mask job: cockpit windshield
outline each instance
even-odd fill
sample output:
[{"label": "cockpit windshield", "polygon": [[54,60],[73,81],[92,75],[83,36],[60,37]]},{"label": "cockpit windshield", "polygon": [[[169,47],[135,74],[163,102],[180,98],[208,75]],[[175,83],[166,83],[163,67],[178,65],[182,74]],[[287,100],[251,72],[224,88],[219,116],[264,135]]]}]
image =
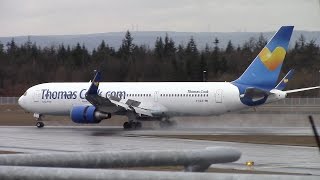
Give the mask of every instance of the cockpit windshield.
[{"label": "cockpit windshield", "polygon": [[22,95],[25,96],[27,95],[27,91],[24,91],[26,92]]}]

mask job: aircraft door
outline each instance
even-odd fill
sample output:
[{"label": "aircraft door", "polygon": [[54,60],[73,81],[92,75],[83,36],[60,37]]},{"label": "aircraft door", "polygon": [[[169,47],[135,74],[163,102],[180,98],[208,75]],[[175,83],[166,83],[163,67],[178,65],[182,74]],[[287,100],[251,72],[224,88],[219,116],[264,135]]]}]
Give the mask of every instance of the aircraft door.
[{"label": "aircraft door", "polygon": [[33,101],[35,102],[39,102],[41,93],[40,90],[35,90],[35,91],[33,95]]},{"label": "aircraft door", "polygon": [[215,97],[216,103],[222,103],[222,93],[223,93],[222,89],[218,89],[216,92]]},{"label": "aircraft door", "polygon": [[157,90],[154,94],[154,101],[157,102],[158,100],[158,96],[159,92]]}]

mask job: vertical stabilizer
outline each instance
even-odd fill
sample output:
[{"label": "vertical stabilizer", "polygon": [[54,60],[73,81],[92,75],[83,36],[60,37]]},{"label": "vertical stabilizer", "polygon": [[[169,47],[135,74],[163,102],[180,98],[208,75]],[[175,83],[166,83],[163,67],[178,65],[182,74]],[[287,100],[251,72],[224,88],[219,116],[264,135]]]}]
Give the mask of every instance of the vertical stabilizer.
[{"label": "vertical stabilizer", "polygon": [[239,84],[246,86],[256,87],[268,90],[273,89],[276,85],[280,72],[288,47],[289,43],[292,33],[294,26],[282,26],[262,50],[245,71],[238,79],[233,82]]}]

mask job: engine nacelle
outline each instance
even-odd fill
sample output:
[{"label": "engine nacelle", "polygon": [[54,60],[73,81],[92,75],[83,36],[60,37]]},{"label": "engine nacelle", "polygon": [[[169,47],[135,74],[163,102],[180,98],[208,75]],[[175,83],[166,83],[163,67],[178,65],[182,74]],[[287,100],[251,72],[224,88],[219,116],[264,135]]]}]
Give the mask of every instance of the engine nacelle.
[{"label": "engine nacelle", "polygon": [[102,119],[107,119],[111,118],[111,114],[102,112],[96,110],[96,107],[92,106],[77,106],[73,107],[70,113],[70,116],[73,122],[78,123],[87,123],[85,124],[94,123],[100,123]]}]

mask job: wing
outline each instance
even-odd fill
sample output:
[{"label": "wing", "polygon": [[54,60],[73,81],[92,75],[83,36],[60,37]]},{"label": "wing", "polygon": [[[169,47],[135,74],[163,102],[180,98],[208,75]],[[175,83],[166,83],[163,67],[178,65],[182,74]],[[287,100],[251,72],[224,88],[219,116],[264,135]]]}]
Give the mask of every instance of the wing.
[{"label": "wing", "polygon": [[98,89],[101,78],[101,73],[97,72],[90,86],[90,87],[85,96],[87,101],[89,102],[99,110],[104,112],[113,113],[122,113],[126,111],[131,111],[139,115],[140,116],[148,116],[152,117],[161,115],[166,112],[166,108],[160,105],[161,104],[156,104],[152,102],[142,102],[130,99],[125,99],[125,97],[121,98],[116,96],[111,96],[108,98],[103,97],[98,95]]},{"label": "wing", "polygon": [[118,97],[112,96],[111,95],[108,99],[114,104],[117,106],[124,108],[125,110],[132,111],[140,116],[149,116],[151,117],[160,116],[164,113],[166,112],[166,108],[158,104],[152,102],[144,101],[143,102],[131,99],[122,99]]},{"label": "wing", "polygon": [[97,91],[98,91],[99,84],[101,79],[101,73],[99,72],[97,72],[94,77],[88,90],[85,96],[86,100],[92,104],[94,106],[100,111],[111,113],[117,112],[123,110],[123,108],[115,106],[109,99],[98,95]]}]

